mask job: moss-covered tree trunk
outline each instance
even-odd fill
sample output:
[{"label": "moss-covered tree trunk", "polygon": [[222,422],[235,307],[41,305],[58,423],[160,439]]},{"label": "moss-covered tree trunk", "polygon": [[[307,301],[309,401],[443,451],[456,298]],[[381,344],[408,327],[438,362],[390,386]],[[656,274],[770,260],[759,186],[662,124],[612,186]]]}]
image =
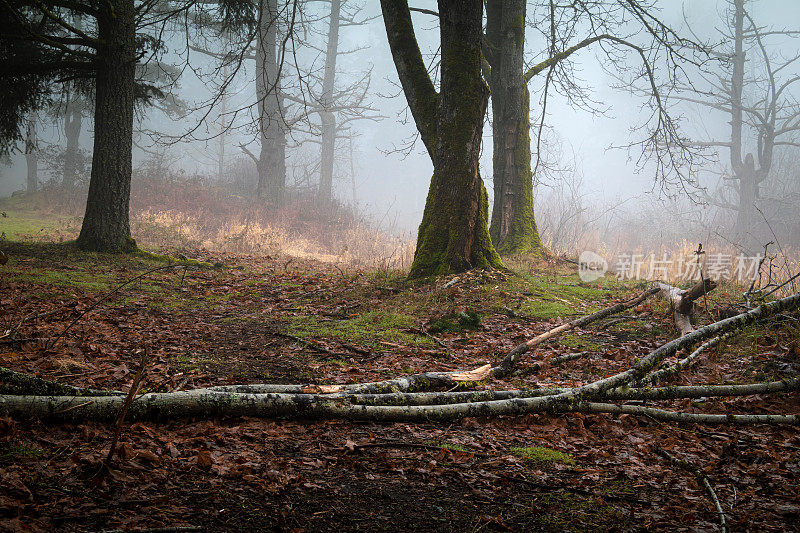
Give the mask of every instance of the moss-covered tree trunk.
[{"label": "moss-covered tree trunk", "polygon": [[488,199],[479,171],[479,157],[484,114],[488,103],[488,89],[481,77],[482,1],[439,0],[439,13],[442,57],[441,68],[441,92],[437,94],[428,75],[415,38],[407,2],[383,0],[382,7],[390,45],[399,77],[418,129],[434,164],[434,173],[418,235],[417,247],[409,276],[415,278],[461,271],[478,267],[501,267],[502,263],[491,242],[488,231]]},{"label": "moss-covered tree trunk", "polygon": [[101,43],[97,52],[97,64],[95,114],[95,130],[92,168],[86,210],[77,244],[82,250],[110,252],[126,252],[136,250],[135,241],[131,238],[129,222],[129,210],[132,164],[132,138],[134,107],[136,53],[134,0],[109,0],[98,5],[98,36]]},{"label": "moss-covered tree trunk", "polygon": [[491,67],[488,78],[492,94],[493,136],[493,167],[494,199],[490,232],[494,244],[502,254],[518,254],[535,252],[542,247],[534,216],[530,137],[530,99],[524,75],[524,38],[525,0],[489,0],[486,5],[487,13],[486,33],[488,45],[484,52]]}]

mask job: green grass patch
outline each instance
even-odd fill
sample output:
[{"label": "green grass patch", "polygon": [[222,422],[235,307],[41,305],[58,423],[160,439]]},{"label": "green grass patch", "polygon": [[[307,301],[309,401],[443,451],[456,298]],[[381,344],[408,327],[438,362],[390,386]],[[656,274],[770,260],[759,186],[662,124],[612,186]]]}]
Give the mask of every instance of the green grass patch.
[{"label": "green grass patch", "polygon": [[575,458],[570,454],[565,453],[545,447],[537,446],[527,446],[525,447],[512,447],[510,450],[513,455],[520,457],[533,462],[560,463],[571,465],[575,465]]},{"label": "green grass patch", "polygon": [[0,444],[0,464],[8,464],[23,460],[34,460],[43,458],[47,455],[47,451],[40,447],[30,443],[22,441],[7,441]]},{"label": "green grass patch", "polygon": [[404,284],[406,279],[406,273],[399,270],[379,269],[369,273],[369,281],[378,285],[385,285],[394,287]]},{"label": "green grass patch", "polygon": [[381,311],[371,311],[349,319],[341,320],[323,320],[313,316],[299,316],[291,319],[287,328],[287,333],[303,338],[334,338],[342,341],[358,343],[368,346],[378,347],[382,341],[406,345],[427,345],[432,344],[432,340],[403,331],[414,326],[416,320],[413,316],[391,312]]},{"label": "green grass patch", "polygon": [[[627,285],[611,277],[604,277],[590,283],[583,283],[576,273],[556,269],[555,273],[533,271],[527,272],[523,271],[517,272],[498,288],[504,293],[521,298],[514,310],[521,314],[533,318],[543,320],[593,312],[607,305],[607,301],[626,289]],[[487,286],[486,293],[499,292],[492,286]]]},{"label": "green grass patch", "polygon": [[589,351],[598,351],[602,348],[599,344],[591,340],[589,336],[585,335],[566,335],[558,341],[561,345],[580,350]]},{"label": "green grass patch", "polygon": [[11,270],[5,273],[6,279],[10,281],[29,282],[53,285],[61,287],[78,287],[88,291],[101,292],[107,291],[111,287],[112,279],[111,275],[93,272],[93,273],[75,270],[55,270],[32,268],[34,269],[16,270]]},{"label": "green grass patch", "polygon": [[65,225],[72,217],[59,216],[41,212],[22,211],[0,207],[0,240],[16,241],[39,237],[45,237],[52,238],[52,233],[65,230]]}]

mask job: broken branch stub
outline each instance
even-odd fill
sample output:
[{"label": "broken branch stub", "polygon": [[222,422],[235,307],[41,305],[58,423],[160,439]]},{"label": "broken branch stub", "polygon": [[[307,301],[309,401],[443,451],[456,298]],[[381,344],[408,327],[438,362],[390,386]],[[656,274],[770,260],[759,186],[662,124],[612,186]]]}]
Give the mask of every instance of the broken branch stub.
[{"label": "broken branch stub", "polygon": [[706,294],[718,286],[716,282],[709,278],[706,278],[687,290],[680,289],[662,282],[656,282],[655,286],[658,290],[660,296],[670,302],[674,312],[674,318],[676,326],[680,331],[682,336],[692,332],[694,328],[691,322],[691,318],[694,313],[694,303],[696,299]]}]

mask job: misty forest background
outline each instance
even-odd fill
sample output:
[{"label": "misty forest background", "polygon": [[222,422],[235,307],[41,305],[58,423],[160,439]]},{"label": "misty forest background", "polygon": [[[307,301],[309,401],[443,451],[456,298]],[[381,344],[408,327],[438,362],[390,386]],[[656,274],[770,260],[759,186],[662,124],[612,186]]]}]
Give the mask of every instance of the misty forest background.
[{"label": "misty forest background", "polygon": [[[800,92],[800,3],[787,1],[553,0],[177,0],[0,0],[0,452],[0,530],[538,531],[794,530],[800,516],[800,327]],[[627,256],[628,272],[614,271]]]},{"label": "misty forest background", "polygon": [[[131,219],[134,237],[145,247],[192,245],[227,251],[269,253],[278,251],[337,262],[409,269],[433,168],[397,77],[378,2],[288,2],[266,1],[228,20],[212,7],[148,3],[139,28],[137,82],[146,97],[137,99],[133,128]],[[768,242],[776,243],[792,265],[800,236],[798,160],[797,32],[783,25],[799,7],[720,1],[677,5],[655,2],[640,11],[665,25],[651,28],[637,11],[600,3],[593,12],[559,5],[552,14],[548,2],[528,3],[521,61],[528,72],[559,51],[576,49],[524,80],[530,97],[530,128],[518,141],[530,144],[530,179],[537,231],[545,248],[574,257],[584,250],[598,251],[610,261],[622,252],[689,254],[699,241],[716,250],[754,255]],[[28,199],[36,208],[58,213],[57,223],[28,220],[60,239],[75,239],[80,229],[91,174],[95,99],[91,84],[67,71],[48,73],[48,84],[35,98],[37,108],[22,112],[0,168],[0,195],[41,190],[44,194]],[[505,194],[494,154],[499,141],[493,113],[504,112],[496,96],[487,109],[479,166],[488,194],[492,225],[502,219],[496,198]],[[438,85],[441,59],[435,5],[418,5],[411,12],[420,49],[431,78]],[[96,32],[92,17],[60,7],[72,30],[56,25],[61,37]],[[602,38],[584,44],[584,35],[602,35],[611,25],[616,36],[645,51],[641,58],[635,49]],[[31,229],[6,221],[6,238]],[[738,124],[735,118],[737,82],[742,113]]]}]

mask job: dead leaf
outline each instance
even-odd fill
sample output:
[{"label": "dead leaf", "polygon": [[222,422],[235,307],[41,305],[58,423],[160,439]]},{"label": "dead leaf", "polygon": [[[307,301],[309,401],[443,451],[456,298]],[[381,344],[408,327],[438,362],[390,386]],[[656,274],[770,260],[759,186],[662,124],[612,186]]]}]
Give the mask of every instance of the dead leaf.
[{"label": "dead leaf", "polygon": [[180,453],[177,447],[172,442],[168,442],[166,446],[167,451],[172,458],[175,458],[179,457]]},{"label": "dead leaf", "polygon": [[141,449],[136,452],[136,458],[148,462],[152,463],[156,463],[160,462],[160,457],[152,451]]},{"label": "dead leaf", "polygon": [[209,450],[201,450],[196,457],[196,463],[200,468],[204,468],[206,469],[211,467],[215,462]]}]

